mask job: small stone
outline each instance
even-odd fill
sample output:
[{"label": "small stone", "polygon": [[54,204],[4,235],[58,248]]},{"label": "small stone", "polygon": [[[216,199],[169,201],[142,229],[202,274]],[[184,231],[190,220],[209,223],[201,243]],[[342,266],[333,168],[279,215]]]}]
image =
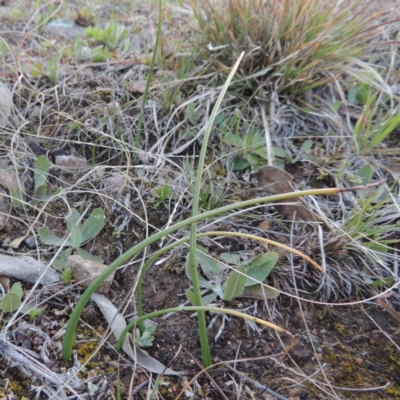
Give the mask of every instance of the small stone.
[{"label": "small stone", "polygon": [[316,347],[316,351],[319,353],[322,353],[323,351],[321,347]]},{"label": "small stone", "polygon": [[37,248],[37,244],[35,238],[31,237],[26,237],[24,241],[25,246],[30,249],[34,249]]},{"label": "small stone", "polygon": [[[86,259],[78,255],[72,255],[68,257],[67,263],[67,267],[71,269],[72,276],[76,282],[80,285],[84,287],[88,287],[94,280],[99,275],[108,267],[103,264],[96,262],[92,260]],[[98,293],[106,294],[109,292],[114,276],[114,272],[106,278],[97,290]]]},{"label": "small stone", "polygon": [[322,335],[327,333],[327,330],[325,329],[321,329],[320,334]]}]

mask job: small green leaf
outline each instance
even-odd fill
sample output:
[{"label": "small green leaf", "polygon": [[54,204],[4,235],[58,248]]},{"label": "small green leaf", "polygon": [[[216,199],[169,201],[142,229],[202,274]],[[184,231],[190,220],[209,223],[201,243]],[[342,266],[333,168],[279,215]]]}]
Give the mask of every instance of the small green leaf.
[{"label": "small green leaf", "polygon": [[187,108],[189,121],[190,121],[192,125],[197,125],[198,123],[195,109],[194,104],[193,102],[192,102],[188,104]]},{"label": "small green leaf", "polygon": [[306,139],[302,144],[300,148],[300,151],[305,152],[310,151],[313,145],[313,140],[309,139]]},{"label": "small green leaf", "polygon": [[72,279],[72,273],[70,268],[66,268],[63,272],[62,270],[62,276],[65,284],[66,283],[70,283]]},{"label": "small green leaf", "polygon": [[83,258],[94,261],[99,263],[103,263],[103,261],[100,257],[93,255],[90,253],[81,248],[76,248],[75,250],[77,254],[81,256]]},{"label": "small green leaf", "polygon": [[10,187],[10,194],[12,198],[12,202],[14,206],[19,207],[21,207],[23,203],[24,199],[24,194],[21,189],[13,187]]},{"label": "small green leaf", "polygon": [[15,311],[19,308],[21,304],[21,300],[19,296],[16,293],[10,292],[3,297],[1,305],[3,310],[6,312],[10,312],[10,313]]},{"label": "small green leaf", "polygon": [[197,260],[200,265],[201,268],[205,275],[210,279],[214,277],[219,275],[225,268],[222,264],[218,263],[215,259],[210,256],[205,248],[201,246],[197,246]]},{"label": "small green leaf", "polygon": [[52,267],[53,265],[53,268],[59,271],[64,271],[66,268],[68,258],[71,254],[73,249],[72,248],[68,248],[60,253],[59,254],[53,262]]},{"label": "small green leaf", "polygon": [[74,208],[73,209],[72,207],[71,212],[67,219],[67,228],[70,233],[73,226],[77,226],[79,229],[81,225],[82,224],[78,223],[78,222],[81,216],[80,215],[78,211]]},{"label": "small green leaf", "polygon": [[257,256],[253,259],[248,267],[246,272],[248,276],[248,278],[246,282],[246,286],[250,286],[258,284],[266,279],[272,270],[276,263],[278,259],[278,254],[273,252],[262,254]]},{"label": "small green leaf", "polygon": [[216,125],[218,125],[222,123],[225,117],[225,112],[222,111],[218,113],[215,118],[214,123]]},{"label": "small green leaf", "polygon": [[390,285],[394,282],[394,278],[392,277],[388,277],[386,278],[374,281],[371,285],[371,286],[379,288]]},{"label": "small green leaf", "polygon": [[73,247],[75,249],[80,247],[82,243],[82,234],[79,228],[75,225],[74,224],[71,228],[69,241],[72,248]]},{"label": "small green leaf", "polygon": [[256,155],[251,153],[252,154],[247,154],[245,157],[248,162],[252,165],[256,165],[258,164],[260,160],[259,156]]},{"label": "small green leaf", "polygon": [[223,253],[221,253],[220,256],[221,260],[228,264],[233,265],[238,265],[239,263],[239,256],[237,255],[225,252]]},{"label": "small green leaf", "polygon": [[47,187],[44,185],[36,188],[34,193],[33,196],[33,200],[36,201],[44,200],[44,196],[46,195],[47,191]]},{"label": "small green leaf", "polygon": [[366,185],[370,183],[373,175],[373,167],[372,169],[371,165],[367,164],[358,170],[357,175],[358,176],[362,179],[362,185]]},{"label": "small green leaf", "polygon": [[54,246],[60,246],[62,243],[64,239],[58,237],[49,231],[45,228],[39,228],[38,230],[38,234],[40,238],[40,239],[44,244]]},{"label": "small green leaf", "polygon": [[242,149],[244,145],[244,141],[243,140],[239,135],[230,133],[227,133],[224,137],[225,140],[228,145],[234,146],[239,148]]},{"label": "small green leaf", "polygon": [[243,170],[249,167],[250,165],[250,164],[245,158],[241,157],[235,157],[231,163],[233,172],[234,171]]},{"label": "small green leaf", "polygon": [[287,152],[283,149],[282,148],[273,146],[273,152],[276,157],[285,158],[287,156]]},{"label": "small green leaf", "polygon": [[22,287],[20,283],[21,282],[18,282],[14,283],[11,289],[11,292],[17,294],[20,299],[22,298],[23,290],[22,292]]},{"label": "small green leaf", "polygon": [[247,279],[245,272],[245,267],[240,266],[231,272],[225,285],[223,299],[224,300],[228,301],[234,298],[238,297],[243,293]]},{"label": "small green leaf", "polygon": [[[39,188],[44,186],[45,187],[46,187],[49,170],[50,167],[49,162],[46,156],[42,155],[37,158],[37,159],[34,166],[34,179],[35,183],[34,192],[36,193]],[[35,196],[35,198],[41,198],[36,196]]]},{"label": "small green leaf", "polygon": [[104,210],[100,208],[96,208],[98,209],[93,210],[87,220],[83,223],[81,231],[82,233],[82,244],[89,240],[93,238],[103,229],[105,222],[105,217]]},{"label": "small green leaf", "polygon": [[191,303],[193,305],[195,305],[195,297],[193,292],[188,289],[184,291],[186,292],[185,293],[187,298]]}]

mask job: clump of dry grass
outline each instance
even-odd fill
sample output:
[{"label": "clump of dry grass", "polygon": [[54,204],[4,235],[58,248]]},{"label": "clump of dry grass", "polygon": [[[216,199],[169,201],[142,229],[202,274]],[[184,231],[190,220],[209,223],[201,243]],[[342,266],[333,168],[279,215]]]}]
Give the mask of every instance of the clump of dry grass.
[{"label": "clump of dry grass", "polygon": [[204,0],[191,3],[198,26],[193,41],[199,56],[207,65],[203,68],[216,72],[223,81],[234,62],[242,51],[246,51],[235,87],[242,92],[249,90],[253,92],[259,89],[284,93],[292,96],[329,83],[342,77],[343,67],[351,63],[354,57],[363,57],[365,46],[379,31],[376,21],[385,14],[385,10],[371,2],[360,1],[298,0],[271,1],[255,0],[230,0],[226,2],[218,2],[210,0]]}]

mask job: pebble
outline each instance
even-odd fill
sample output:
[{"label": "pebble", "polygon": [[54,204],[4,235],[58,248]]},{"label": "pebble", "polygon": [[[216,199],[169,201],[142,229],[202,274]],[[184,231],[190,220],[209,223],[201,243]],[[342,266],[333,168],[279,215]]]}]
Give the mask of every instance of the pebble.
[{"label": "pebble", "polygon": [[28,238],[25,238],[24,243],[28,249],[33,249],[37,248],[37,244],[35,238],[33,237],[27,237]]}]

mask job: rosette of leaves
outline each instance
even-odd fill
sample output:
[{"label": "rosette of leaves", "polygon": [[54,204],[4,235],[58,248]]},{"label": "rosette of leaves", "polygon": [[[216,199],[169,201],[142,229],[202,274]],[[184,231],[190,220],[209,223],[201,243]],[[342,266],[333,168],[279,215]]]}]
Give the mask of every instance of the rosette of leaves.
[{"label": "rosette of leaves", "polygon": [[[260,297],[262,290],[261,283],[265,281],[275,266],[278,259],[278,254],[274,252],[260,254],[249,260],[241,261],[238,255],[227,253],[221,253],[220,257],[226,264],[219,262],[209,255],[205,248],[198,246],[197,255],[197,260],[202,272],[199,276],[199,282],[202,287],[213,291],[202,298],[204,305],[211,304],[219,297],[223,300],[228,301],[240,296],[253,297]],[[265,287],[264,295],[268,298],[276,298],[279,292]],[[189,300],[194,303],[194,294],[188,290],[186,294]],[[190,279],[190,270],[186,261],[186,274]]]},{"label": "rosette of leaves", "polygon": [[52,246],[65,246],[67,248],[59,253],[53,263],[53,267],[58,270],[63,271],[65,270],[68,257],[74,252],[84,258],[96,261],[102,263],[103,261],[101,258],[93,255],[81,248],[82,245],[95,237],[103,229],[105,221],[105,216],[104,211],[100,208],[93,210],[89,217],[81,224],[80,222],[81,216],[76,209],[71,209],[71,213],[67,219],[67,229],[69,233],[67,240],[58,237],[45,228],[39,228],[38,233],[41,240],[44,244]]}]

